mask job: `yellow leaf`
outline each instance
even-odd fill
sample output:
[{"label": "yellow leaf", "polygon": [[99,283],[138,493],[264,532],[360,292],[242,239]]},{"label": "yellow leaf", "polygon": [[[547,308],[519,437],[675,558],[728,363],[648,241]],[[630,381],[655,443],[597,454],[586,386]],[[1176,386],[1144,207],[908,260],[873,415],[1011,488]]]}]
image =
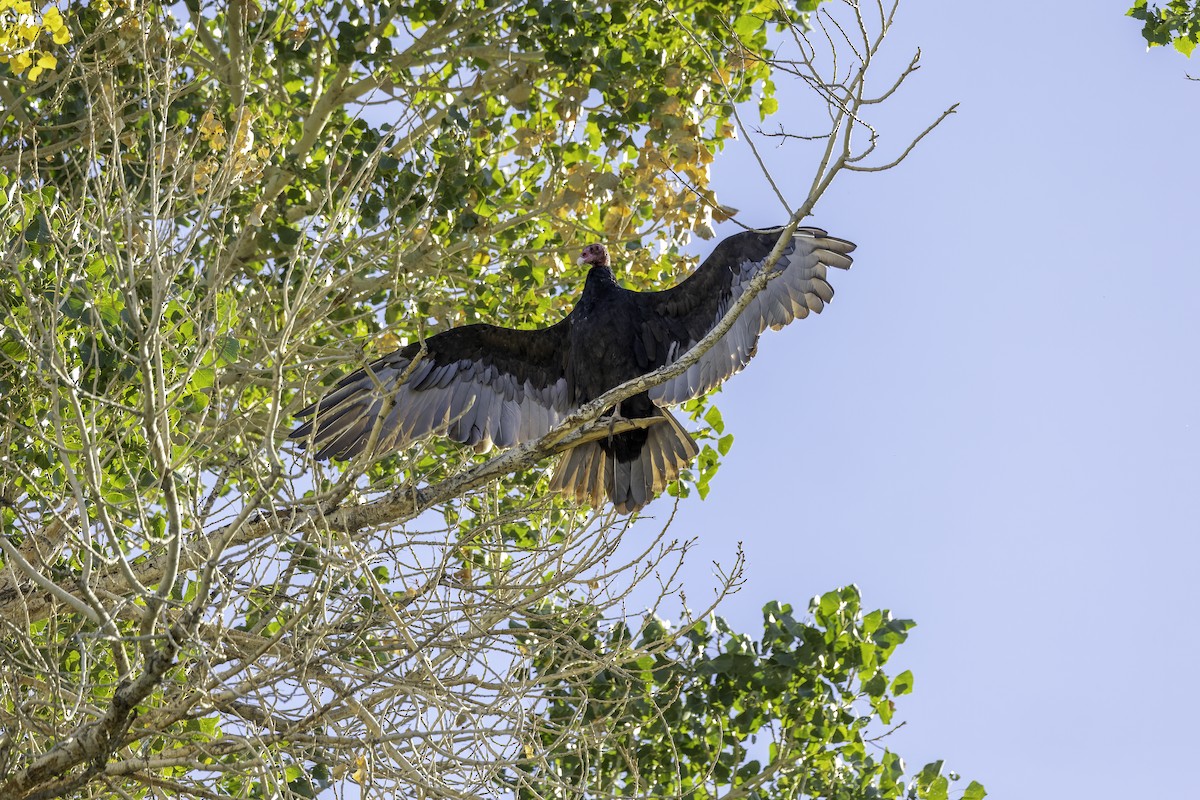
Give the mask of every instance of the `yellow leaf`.
[{"label": "yellow leaf", "polygon": [[310,19],[302,18],[298,22],[296,28],[289,32],[289,36],[292,40],[297,47],[306,36],[311,25]]},{"label": "yellow leaf", "polygon": [[56,68],[57,64],[57,58],[49,53],[41,55],[37,62],[38,66],[48,70]]},{"label": "yellow leaf", "polygon": [[519,84],[511,88],[505,93],[510,102],[516,107],[521,108],[528,104],[532,96],[534,86],[528,82],[523,84]]},{"label": "yellow leaf", "polygon": [[66,43],[71,40],[71,35],[69,31],[66,27],[62,27],[53,32],[53,41],[57,44],[61,45]]},{"label": "yellow leaf", "polygon": [[28,53],[22,53],[11,59],[10,66],[13,72],[19,75],[32,64],[32,60]]},{"label": "yellow leaf", "polygon": [[28,80],[32,81],[36,81],[43,71],[43,68],[39,66],[36,66],[30,69],[27,76]]},{"label": "yellow leaf", "polygon": [[20,0],[12,5],[13,10],[20,14],[32,14],[32,10],[31,3],[27,0]]},{"label": "yellow leaf", "polygon": [[354,762],[356,769],[351,776],[353,780],[361,784],[362,784],[367,776],[366,772],[367,764],[365,757],[360,755],[356,757]]},{"label": "yellow leaf", "polygon": [[717,206],[713,210],[713,217],[714,221],[720,223],[732,218],[740,211],[732,206],[722,204]]},{"label": "yellow leaf", "polygon": [[610,236],[616,236],[623,233],[628,224],[631,215],[628,208],[620,205],[613,205],[606,208],[602,218],[602,226],[606,234]]},{"label": "yellow leaf", "polygon": [[403,344],[395,333],[389,330],[382,335],[379,340],[379,351],[384,352],[389,352],[400,348]]},{"label": "yellow leaf", "polygon": [[44,27],[53,32],[59,30],[64,24],[63,18],[58,8],[52,6],[43,14],[43,23]]}]

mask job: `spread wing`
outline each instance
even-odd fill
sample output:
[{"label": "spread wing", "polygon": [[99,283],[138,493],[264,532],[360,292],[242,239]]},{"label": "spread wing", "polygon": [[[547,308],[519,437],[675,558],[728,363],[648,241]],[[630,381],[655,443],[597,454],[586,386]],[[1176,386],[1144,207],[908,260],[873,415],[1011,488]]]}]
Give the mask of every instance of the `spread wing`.
[{"label": "spread wing", "polygon": [[288,435],[291,439],[304,440],[317,448],[316,458],[349,459],[364,451],[378,422],[379,430],[374,453],[396,451],[433,432],[484,451],[495,445],[506,447],[544,435],[570,411],[565,365],[571,315],[548,329],[520,330],[480,324],[455,328],[427,338],[425,354],[419,358],[420,344],[415,343],[384,356],[341,379],[335,388],[319,401],[299,412],[297,417],[311,417]]},{"label": "spread wing", "polygon": [[[816,228],[798,228],[789,246],[774,267],[782,273],[771,279],[720,340],[683,374],[648,391],[651,398],[658,406],[674,405],[705,394],[742,369],[755,354],[759,336],[768,326],[776,330],[797,318],[805,318],[810,311],[819,313],[835,294],[827,279],[827,267],[849,269],[855,245]],[[674,362],[708,333],[744,291],[749,281],[761,270],[782,229],[740,232],[722,241],[692,275],[670,290],[641,294],[644,309],[641,347],[645,348],[654,367]]]}]

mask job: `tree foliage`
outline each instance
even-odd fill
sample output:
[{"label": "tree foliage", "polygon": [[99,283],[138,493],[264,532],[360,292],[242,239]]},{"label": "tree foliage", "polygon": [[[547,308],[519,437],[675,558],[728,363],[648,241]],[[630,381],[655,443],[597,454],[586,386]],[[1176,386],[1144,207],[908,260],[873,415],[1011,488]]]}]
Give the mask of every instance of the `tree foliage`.
[{"label": "tree foliage", "polygon": [[[952,775],[942,775],[940,764],[932,764],[906,781],[902,759],[877,744],[888,734],[870,726],[892,724],[896,698],[912,691],[913,675],[907,671],[890,678],[882,669],[914,624],[880,609],[864,614],[859,591],[853,585],[814,598],[810,604],[811,624],[796,620],[791,606],[770,603],[763,609],[764,625],[761,640],[734,632],[720,616],[680,631],[654,618],[635,635],[627,626],[561,625],[552,617],[523,631],[521,641],[534,652],[530,670],[548,677],[547,726],[536,745],[545,751],[534,786],[512,777],[509,782],[518,797],[545,797],[544,787],[586,787],[597,795],[714,798],[727,796],[853,798],[947,797]],[[582,651],[609,664],[586,682],[558,680],[565,663],[577,659]],[[983,797],[982,785],[972,782],[962,796]]]},{"label": "tree foliage", "polygon": [[[775,80],[789,76],[806,86],[829,132],[817,140],[812,191],[786,214],[797,223],[839,171],[881,169],[866,112],[893,92],[869,96],[864,81],[896,8],[864,15],[855,3],[820,18],[812,2],[520,2],[300,3],[104,1],[62,9],[0,2],[0,253],[0,625],[0,797],[310,797],[351,784],[398,796],[608,794],[606,785],[738,797],[743,785],[796,795],[945,796],[935,764],[905,783],[898,757],[870,755],[870,720],[887,725],[902,687],[880,670],[907,627],[861,610],[853,589],[814,605],[812,626],[773,606],[765,639],[756,644],[679,603],[668,626],[653,613],[679,600],[672,580],[646,602],[652,614],[628,618],[621,603],[652,576],[676,574],[685,548],[662,532],[623,542],[623,519],[547,496],[542,460],[592,427],[586,410],[543,441],[488,458],[434,439],[387,458],[330,469],[280,445],[293,413],[341,371],[433,329],[479,320],[531,326],[557,320],[577,283],[570,252],[588,239],[624,246],[625,280],[646,288],[676,279],[681,244],[729,214],[709,188],[709,165],[748,115],[776,111]],[[713,406],[689,407],[707,449],[677,492],[704,491],[730,441]],[[777,730],[776,748],[749,761],[747,740]],[[686,775],[672,757],[702,728]],[[580,763],[611,745],[625,757]],[[716,595],[737,584],[736,567]]]},{"label": "tree foliage", "polygon": [[1189,57],[1200,41],[1200,4],[1192,0],[1171,0],[1163,4],[1151,4],[1144,0],[1138,0],[1129,10],[1128,15],[1143,22],[1142,34],[1150,47],[1171,45],[1179,52]]}]

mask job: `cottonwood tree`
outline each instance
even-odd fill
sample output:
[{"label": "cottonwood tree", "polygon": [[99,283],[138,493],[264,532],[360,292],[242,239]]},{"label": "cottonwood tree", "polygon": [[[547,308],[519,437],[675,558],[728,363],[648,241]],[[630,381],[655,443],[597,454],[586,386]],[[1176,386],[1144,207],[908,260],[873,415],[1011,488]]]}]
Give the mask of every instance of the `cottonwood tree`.
[{"label": "cottonwood tree", "polygon": [[[678,570],[687,547],[669,535],[670,499],[623,538],[627,520],[546,494],[548,457],[605,426],[599,411],[690,362],[615,389],[540,441],[487,456],[432,438],[396,455],[330,467],[282,442],[295,412],[341,371],[434,329],[480,320],[531,326],[558,319],[580,285],[572,253],[589,240],[629,245],[627,283],[648,288],[677,280],[680,245],[730,214],[709,188],[709,166],[726,141],[776,110],[775,81],[795,80],[812,103],[812,187],[783,211],[794,226],[841,172],[889,168],[912,144],[880,159],[870,114],[916,66],[868,84],[896,7],[763,2],[463,3],[155,3],[107,0],[59,10],[2,0],[0,10],[3,273],[0,277],[0,565],[0,797],[610,796],[946,796],[940,761],[910,775],[881,742],[912,676],[888,677],[883,666],[912,623],[865,610],[852,586],[817,597],[806,620],[782,603],[768,606],[760,642],[733,631],[710,612],[741,577],[737,559],[700,609],[684,605]],[[706,451],[674,493],[702,492],[729,440],[713,407],[689,406]]]}]

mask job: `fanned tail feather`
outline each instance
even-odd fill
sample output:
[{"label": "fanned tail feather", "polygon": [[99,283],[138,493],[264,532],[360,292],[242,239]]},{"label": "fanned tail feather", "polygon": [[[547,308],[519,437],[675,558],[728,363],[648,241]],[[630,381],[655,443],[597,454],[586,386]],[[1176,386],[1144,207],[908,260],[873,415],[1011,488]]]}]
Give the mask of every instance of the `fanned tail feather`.
[{"label": "fanned tail feather", "polygon": [[641,508],[661,493],[700,452],[689,434],[668,411],[659,410],[666,421],[648,426],[646,441],[635,459],[623,462],[606,452],[597,440],[574,448],[563,455],[551,483],[551,489],[573,498],[577,503],[599,507],[608,496],[619,513],[631,513]]}]

